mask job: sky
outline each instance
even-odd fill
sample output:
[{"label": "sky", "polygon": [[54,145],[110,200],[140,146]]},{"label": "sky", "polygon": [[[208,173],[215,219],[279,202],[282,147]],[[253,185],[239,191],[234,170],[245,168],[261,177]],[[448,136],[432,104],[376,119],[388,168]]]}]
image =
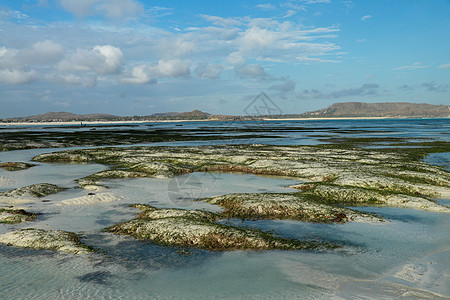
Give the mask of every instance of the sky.
[{"label": "sky", "polygon": [[276,113],[291,114],[321,109],[338,102],[408,102],[450,105],[450,0],[344,0],[222,1],[200,0],[183,1],[103,0],[1,0],[0,5],[0,118],[27,116],[54,111],[65,111],[79,114],[106,113],[124,116],[145,115],[162,112],[183,112],[197,109],[214,114],[244,115],[256,96],[264,92],[278,109]]}]

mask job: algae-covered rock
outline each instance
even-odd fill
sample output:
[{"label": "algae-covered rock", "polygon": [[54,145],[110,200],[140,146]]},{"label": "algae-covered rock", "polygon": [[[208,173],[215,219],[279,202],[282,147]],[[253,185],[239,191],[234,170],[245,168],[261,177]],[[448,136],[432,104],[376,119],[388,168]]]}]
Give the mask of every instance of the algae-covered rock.
[{"label": "algae-covered rock", "polygon": [[116,225],[107,229],[109,231],[118,234],[129,235],[141,240],[152,241],[159,244],[172,246],[185,247],[192,247],[214,251],[245,250],[258,250],[281,249],[285,250],[306,249],[311,249],[329,247],[334,247],[331,245],[321,244],[317,242],[304,242],[292,239],[288,239],[276,237],[271,234],[257,230],[236,227],[214,223],[214,221],[221,217],[213,213],[194,210],[166,209],[157,209],[153,207],[145,205],[135,205],[142,211],[139,217],[130,221]]},{"label": "algae-covered rock", "polygon": [[23,222],[35,220],[38,214],[28,212],[22,209],[6,208],[0,208],[0,223],[11,224],[21,223]]},{"label": "algae-covered rock", "polygon": [[51,194],[58,193],[67,189],[52,184],[46,183],[41,183],[39,184],[34,184],[29,186],[23,187],[0,193],[0,197],[26,197],[28,196],[41,198]]},{"label": "algae-covered rock", "polygon": [[359,187],[347,186],[342,186],[334,184],[311,183],[290,186],[293,188],[299,189],[304,191],[304,194],[314,196],[321,202],[329,204],[339,204],[363,206],[370,206],[379,205],[395,207],[400,207],[424,210],[434,212],[445,212],[450,213],[450,208],[444,205],[437,204],[436,202],[420,197],[416,197],[408,195],[385,193],[381,191]]},{"label": "algae-covered rock", "polygon": [[[420,160],[424,150],[419,155],[412,150],[404,151],[393,149],[365,149],[334,145],[300,146],[254,145],[215,145],[213,146],[185,147],[146,147],[124,148],[103,148],[67,151],[41,155],[33,159],[39,161],[49,161],[84,162],[89,161],[110,165],[113,169],[95,174],[82,179],[86,186],[98,185],[97,181],[104,178],[157,177],[170,177],[189,172],[235,172],[265,175],[285,176],[294,179],[333,184],[344,189],[348,187],[355,188],[355,191],[373,190],[392,196],[390,203],[405,201],[411,203],[420,198],[429,201],[429,198],[441,197],[450,193],[450,173],[437,166],[428,165]],[[348,205],[349,201],[342,197],[336,197],[334,204]],[[385,199],[377,198],[372,204],[387,205]],[[349,192],[349,197],[354,203],[362,202]],[[432,205],[428,204],[415,207],[429,210]],[[397,195],[409,196],[400,200]]]},{"label": "algae-covered rock", "polygon": [[27,163],[21,162],[8,162],[4,163],[0,163],[0,168],[4,168],[9,171],[14,171],[25,170],[32,167],[37,166],[34,164]]},{"label": "algae-covered rock", "polygon": [[334,223],[344,223],[350,221],[368,222],[381,220],[374,216],[353,210],[321,203],[316,199],[307,194],[298,193],[290,194],[268,193],[243,193],[239,194],[231,194],[213,197],[205,200],[206,202],[218,205],[225,208],[223,215],[229,218],[258,219],[287,219],[304,221],[309,222]]},{"label": "algae-covered rock", "polygon": [[49,250],[79,254],[86,254],[93,251],[91,248],[85,245],[80,241],[80,237],[74,233],[63,231],[48,231],[41,229],[28,228],[6,233],[0,235],[0,242],[9,246],[28,248],[39,250]]}]

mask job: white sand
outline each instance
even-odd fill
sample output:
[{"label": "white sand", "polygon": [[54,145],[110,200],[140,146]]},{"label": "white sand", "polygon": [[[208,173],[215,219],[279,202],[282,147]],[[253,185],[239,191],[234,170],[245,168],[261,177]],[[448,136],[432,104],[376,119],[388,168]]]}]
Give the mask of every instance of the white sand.
[{"label": "white sand", "polygon": [[122,199],[123,198],[112,193],[97,193],[99,194],[92,195],[88,195],[80,197],[63,200],[58,204],[55,204],[59,206],[66,205],[85,205],[98,204],[112,202],[117,201]]},{"label": "white sand", "polygon": [[38,199],[38,198],[20,197],[0,197],[0,203],[2,203],[12,205],[20,204],[33,203],[39,200]]},{"label": "white sand", "polygon": [[0,186],[7,186],[15,183],[14,180],[11,179],[7,177],[1,176],[0,177]]}]

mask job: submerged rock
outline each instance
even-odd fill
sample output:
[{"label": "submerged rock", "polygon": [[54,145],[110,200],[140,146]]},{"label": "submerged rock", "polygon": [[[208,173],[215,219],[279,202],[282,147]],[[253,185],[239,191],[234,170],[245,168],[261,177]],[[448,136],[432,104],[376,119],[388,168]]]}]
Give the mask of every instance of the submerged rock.
[{"label": "submerged rock", "polygon": [[74,233],[63,231],[48,231],[41,229],[28,228],[6,233],[0,235],[0,242],[9,246],[28,248],[39,250],[49,250],[79,254],[86,254],[92,252],[92,248],[85,245],[80,241],[80,237]]},{"label": "submerged rock", "polygon": [[298,193],[292,194],[264,193],[257,194],[253,193],[243,193],[241,194],[230,194],[222,196],[218,196],[203,200],[209,203],[218,205],[225,208],[223,215],[228,218],[257,219],[287,219],[304,221],[309,222],[332,223],[344,223],[349,221],[370,222],[381,220],[374,216],[353,210],[321,203],[311,197],[307,194]]},{"label": "submerged rock", "polygon": [[38,214],[31,213],[26,211],[22,209],[6,208],[0,208],[0,223],[12,224],[21,223],[23,222],[35,220]]},{"label": "submerged rock", "polygon": [[67,189],[52,184],[44,183],[34,184],[29,186],[23,187],[0,193],[0,197],[37,197],[39,198],[66,190]]},{"label": "submerged rock", "polygon": [[0,168],[4,168],[9,171],[12,171],[25,170],[32,167],[37,166],[34,164],[19,162],[7,162],[5,163],[0,163]]},{"label": "submerged rock", "polygon": [[214,251],[245,250],[259,250],[280,249],[284,250],[307,249],[312,249],[330,247],[335,247],[332,245],[323,244],[316,242],[311,242],[301,241],[276,237],[271,234],[257,230],[236,227],[213,223],[221,217],[216,214],[209,212],[194,210],[166,209],[159,209],[146,205],[134,205],[141,210],[141,214],[137,218],[127,222],[116,225],[107,229],[109,231],[118,234],[129,235],[138,239],[152,241],[159,244],[172,246],[185,247],[192,247]]}]

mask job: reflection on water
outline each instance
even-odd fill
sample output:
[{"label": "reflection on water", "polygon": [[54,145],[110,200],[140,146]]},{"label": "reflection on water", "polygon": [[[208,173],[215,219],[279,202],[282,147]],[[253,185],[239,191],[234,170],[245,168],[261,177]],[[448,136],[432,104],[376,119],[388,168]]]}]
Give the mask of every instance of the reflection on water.
[{"label": "reflection on water", "polygon": [[[316,224],[285,220],[281,221],[262,220],[254,221],[227,220],[235,225],[269,230],[281,236],[340,242],[343,248],[325,252],[297,251],[234,252],[220,253],[191,249],[185,253],[176,248],[164,247],[101,231],[104,228],[135,217],[136,210],[129,207],[130,203],[145,203],[161,208],[170,207],[219,211],[220,207],[193,200],[222,194],[244,192],[291,192],[286,186],[299,182],[288,179],[241,174],[199,173],[188,174],[172,179],[133,179],[107,180],[101,183],[110,187],[109,192],[121,197],[120,200],[101,204],[81,205],[58,205],[61,201],[86,195],[88,191],[78,189],[74,180],[105,169],[102,165],[67,165],[39,163],[36,167],[24,171],[10,172],[0,169],[0,178],[7,178],[11,181],[0,181],[0,191],[37,183],[48,182],[67,187],[67,191],[46,197],[35,202],[23,204],[25,209],[44,213],[35,222],[13,225],[0,224],[0,232],[29,227],[66,230],[83,233],[85,243],[106,251],[87,256],[79,256],[14,248],[0,245],[0,299],[201,299],[270,298],[274,299],[325,298],[396,298],[408,296],[407,292],[413,290],[418,298],[428,297],[437,298],[436,294],[450,296],[449,267],[448,256],[450,247],[449,232],[450,219],[448,215],[406,209],[367,207],[357,209],[378,214],[389,221],[379,224]],[[433,137],[448,140],[448,135],[440,135],[449,128],[448,121],[406,120],[336,121],[273,122],[272,126],[336,127],[340,130],[365,129],[357,135]],[[50,149],[0,152],[0,161],[28,161],[37,154],[51,151]],[[268,141],[272,143],[300,144],[318,142],[309,132],[282,132],[288,138]],[[449,153],[430,155],[425,161],[448,168]],[[191,127],[211,126],[211,122],[183,123]],[[215,143],[210,141],[178,143],[173,145],[194,145]]]}]

